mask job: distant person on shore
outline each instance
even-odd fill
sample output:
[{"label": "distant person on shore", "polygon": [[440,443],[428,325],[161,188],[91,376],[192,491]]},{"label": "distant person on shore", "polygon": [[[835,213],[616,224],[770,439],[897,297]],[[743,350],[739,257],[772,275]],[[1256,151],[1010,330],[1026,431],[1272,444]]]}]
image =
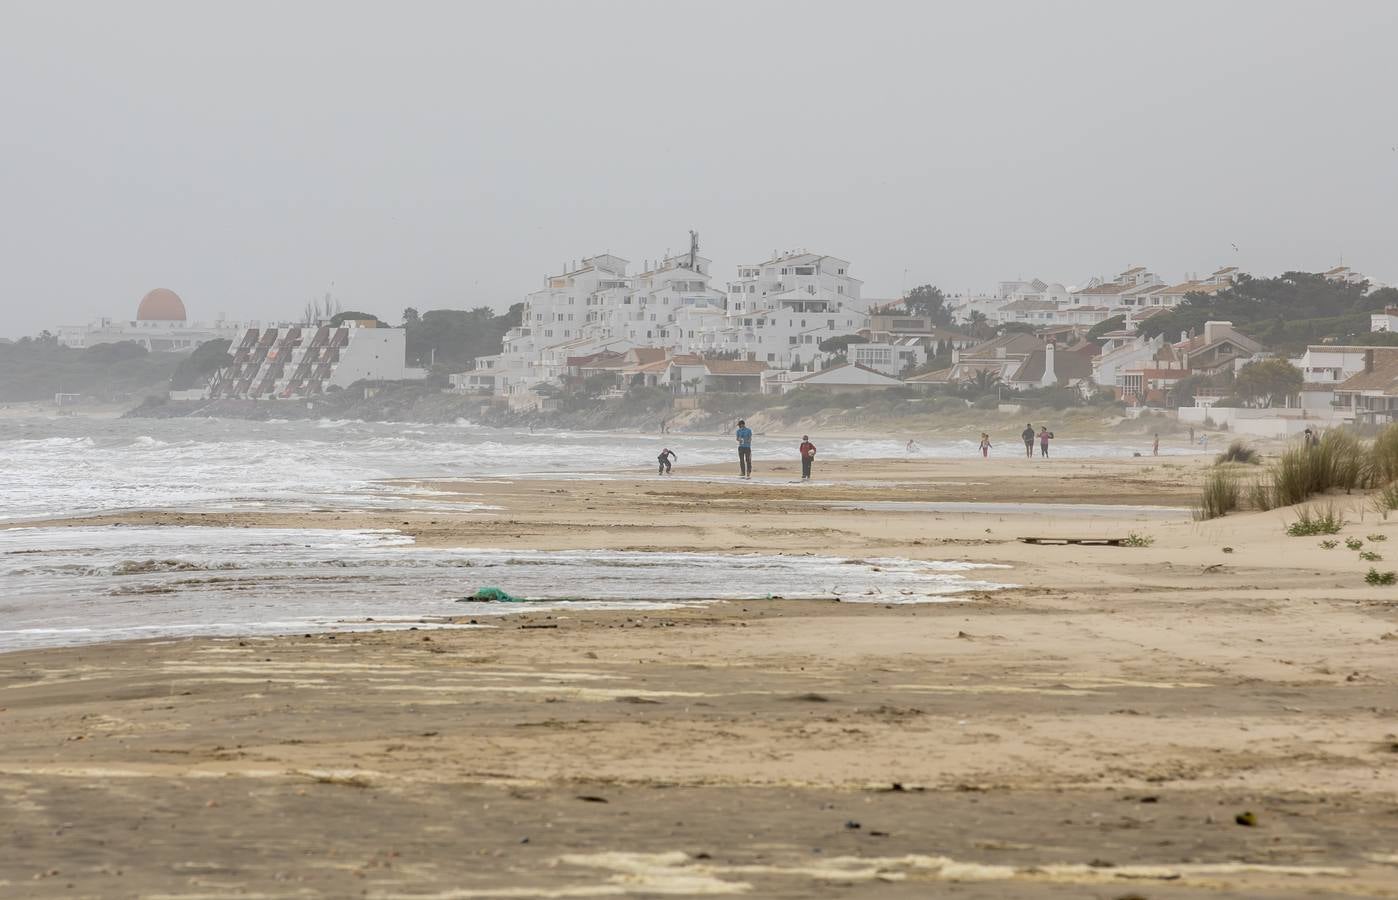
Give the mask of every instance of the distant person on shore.
[{"label": "distant person on shore", "polygon": [[809,435],[803,435],[803,441],[799,447],[802,469],[802,480],[810,480],[812,466],[816,453],[816,447],[810,440]]},{"label": "distant person on shore", "polygon": [[668,475],[672,474],[672,461],[677,459],[677,454],[665,447],[658,456],[659,468],[658,475]]},{"label": "distant person on shore", "polygon": [[1189,429],[1189,441],[1192,445],[1195,441],[1195,430],[1192,425]]},{"label": "distant person on shore", "polygon": [[1153,443],[1153,456],[1158,456],[1160,444],[1159,437],[1158,433],[1155,433]]},{"label": "distant person on shore", "polygon": [[988,458],[988,453],[992,446],[988,433],[981,432],[979,447],[983,458]]},{"label": "distant person on shore", "polygon": [[1316,434],[1309,426],[1303,433],[1304,448],[1308,450],[1312,449],[1318,445],[1318,438]]},{"label": "distant person on shore", "polygon": [[1033,457],[1033,448],[1035,432],[1031,422],[1021,434],[1022,439],[1024,443],[1026,452],[1026,457],[1032,459]]},{"label": "distant person on shore", "polygon": [[737,443],[740,468],[740,477],[750,479],[752,470],[751,453],[752,431],[746,425],[744,420],[739,420],[735,434]]},{"label": "distant person on shore", "polygon": [[1049,458],[1049,442],[1054,437],[1053,433],[1048,430],[1046,426],[1042,426],[1038,434],[1040,444],[1041,458]]},{"label": "distant person on shore", "polygon": [[910,454],[917,452],[919,448],[915,440],[909,439],[906,445],[906,452]]}]

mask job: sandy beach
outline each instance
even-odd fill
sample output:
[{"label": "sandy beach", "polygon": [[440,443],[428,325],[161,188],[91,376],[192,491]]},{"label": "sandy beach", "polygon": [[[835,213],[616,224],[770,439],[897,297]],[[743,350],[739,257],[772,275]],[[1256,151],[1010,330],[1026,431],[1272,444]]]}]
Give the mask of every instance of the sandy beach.
[{"label": "sandy beach", "polygon": [[[799,466],[759,466],[756,481],[738,482],[727,465],[607,478],[441,479],[415,485],[438,504],[431,512],[350,509],[121,512],[50,523],[398,529],[422,546],[803,553],[988,563],[1017,588],[910,605],[755,599],[660,611],[544,611],[461,620],[457,629],[131,642],[0,654],[0,833],[0,895],[22,897],[596,897],[619,896],[1156,898],[1398,896],[1398,593],[1366,585],[1356,552],[1286,535],[1287,509],[1196,523],[1188,515],[1204,462],[1197,458],[1029,461],[1005,455],[996,459],[817,462],[816,482],[798,483]],[[1398,520],[1382,521],[1358,497],[1339,497],[1351,536],[1398,560]],[[1135,533],[1147,546],[1034,545],[1020,537],[1120,538]],[[497,509],[450,510],[452,499]]]}]

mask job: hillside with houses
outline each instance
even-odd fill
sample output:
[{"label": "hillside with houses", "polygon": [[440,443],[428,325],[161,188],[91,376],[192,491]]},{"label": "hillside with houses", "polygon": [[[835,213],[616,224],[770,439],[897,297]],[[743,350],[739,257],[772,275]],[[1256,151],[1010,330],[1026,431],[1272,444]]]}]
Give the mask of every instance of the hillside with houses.
[{"label": "hillside with houses", "polygon": [[172,394],[144,405],[138,414],[291,417],[314,415],[633,427],[668,421],[678,427],[709,427],[700,409],[862,410],[864,419],[924,418],[931,398],[941,411],[1092,407],[1120,418],[1153,412],[1193,425],[1280,436],[1318,425],[1383,423],[1398,415],[1398,292],[1344,266],[1258,278],[1228,266],[1170,281],[1139,264],[1074,285],[1036,279],[1004,281],[985,294],[949,294],[925,284],[896,299],[868,298],[848,259],[799,249],[774,253],[758,262],[736,266],[736,278],[718,286],[693,234],[688,252],[633,264],[609,252],[570,263],[502,315],[488,309],[405,311],[399,327],[366,313],[338,313],[331,319],[269,326],[254,322],[210,353],[196,352],[195,378],[185,366]]}]

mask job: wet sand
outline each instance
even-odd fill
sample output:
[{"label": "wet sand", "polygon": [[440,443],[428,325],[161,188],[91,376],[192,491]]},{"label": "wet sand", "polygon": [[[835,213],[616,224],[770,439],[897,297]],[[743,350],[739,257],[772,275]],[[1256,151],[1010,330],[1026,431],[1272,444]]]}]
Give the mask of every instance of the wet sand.
[{"label": "wet sand", "polygon": [[[1285,535],[1286,510],[1203,523],[1143,517],[1129,505],[1185,506],[1193,496],[1198,460],[1023,463],[1019,460],[818,464],[817,477],[838,483],[786,484],[786,472],[757,472],[768,481],[662,479],[437,482],[424,487],[503,508],[497,512],[140,513],[113,517],[131,523],[397,527],[427,545],[842,553],[1008,564],[1019,589],[912,607],[766,600],[651,613],[551,612],[481,620],[489,629],[140,642],[0,655],[0,835],[0,896],[293,897],[640,897],[744,894],[755,897],[1398,897],[1398,592],[1366,585],[1355,552]],[[843,509],[832,503],[971,501],[1122,504],[1121,516]],[[1340,498],[1354,523],[1343,532],[1398,561],[1398,519],[1379,523],[1358,498]],[[1152,539],[1147,547],[1035,546],[1018,536],[1123,536],[1133,531]]]}]

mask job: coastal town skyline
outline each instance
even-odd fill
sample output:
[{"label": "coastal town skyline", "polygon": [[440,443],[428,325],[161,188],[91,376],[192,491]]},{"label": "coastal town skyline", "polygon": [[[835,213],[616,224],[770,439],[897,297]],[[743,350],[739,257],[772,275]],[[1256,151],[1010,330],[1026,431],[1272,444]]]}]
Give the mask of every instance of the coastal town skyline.
[{"label": "coastal town skyline", "polygon": [[[797,16],[781,5],[711,7],[701,15],[635,3],[500,6],[477,14],[429,4],[405,17],[365,5],[298,5],[269,29],[227,11],[135,2],[118,10],[90,4],[78,18],[36,3],[16,6],[0,39],[0,110],[15,140],[0,151],[0,178],[11,213],[0,227],[9,262],[0,275],[1,333],[10,338],[113,313],[158,284],[177,290],[205,318],[270,319],[330,290],[349,307],[388,303],[430,308],[509,304],[534,285],[539,273],[581,253],[677,253],[689,228],[701,230],[718,276],[792,240],[857,259],[869,296],[890,297],[923,282],[961,293],[1016,276],[1066,278],[1136,261],[1178,274],[1230,265],[1249,272],[1322,271],[1343,263],[1388,282],[1398,278],[1392,208],[1398,196],[1398,139],[1386,118],[1385,43],[1398,18],[1390,4],[1350,3],[1341,18],[1298,4],[1261,17],[1247,4],[1126,12],[1104,4],[1049,11],[1027,3],[951,12],[916,6],[817,4]],[[578,38],[592,29],[626,53],[595,53]],[[791,67],[796,48],[831,64]],[[491,35],[461,52],[460,33]],[[57,42],[66,48],[60,61],[43,51]],[[1343,75],[1345,91],[1322,87]]]}]

